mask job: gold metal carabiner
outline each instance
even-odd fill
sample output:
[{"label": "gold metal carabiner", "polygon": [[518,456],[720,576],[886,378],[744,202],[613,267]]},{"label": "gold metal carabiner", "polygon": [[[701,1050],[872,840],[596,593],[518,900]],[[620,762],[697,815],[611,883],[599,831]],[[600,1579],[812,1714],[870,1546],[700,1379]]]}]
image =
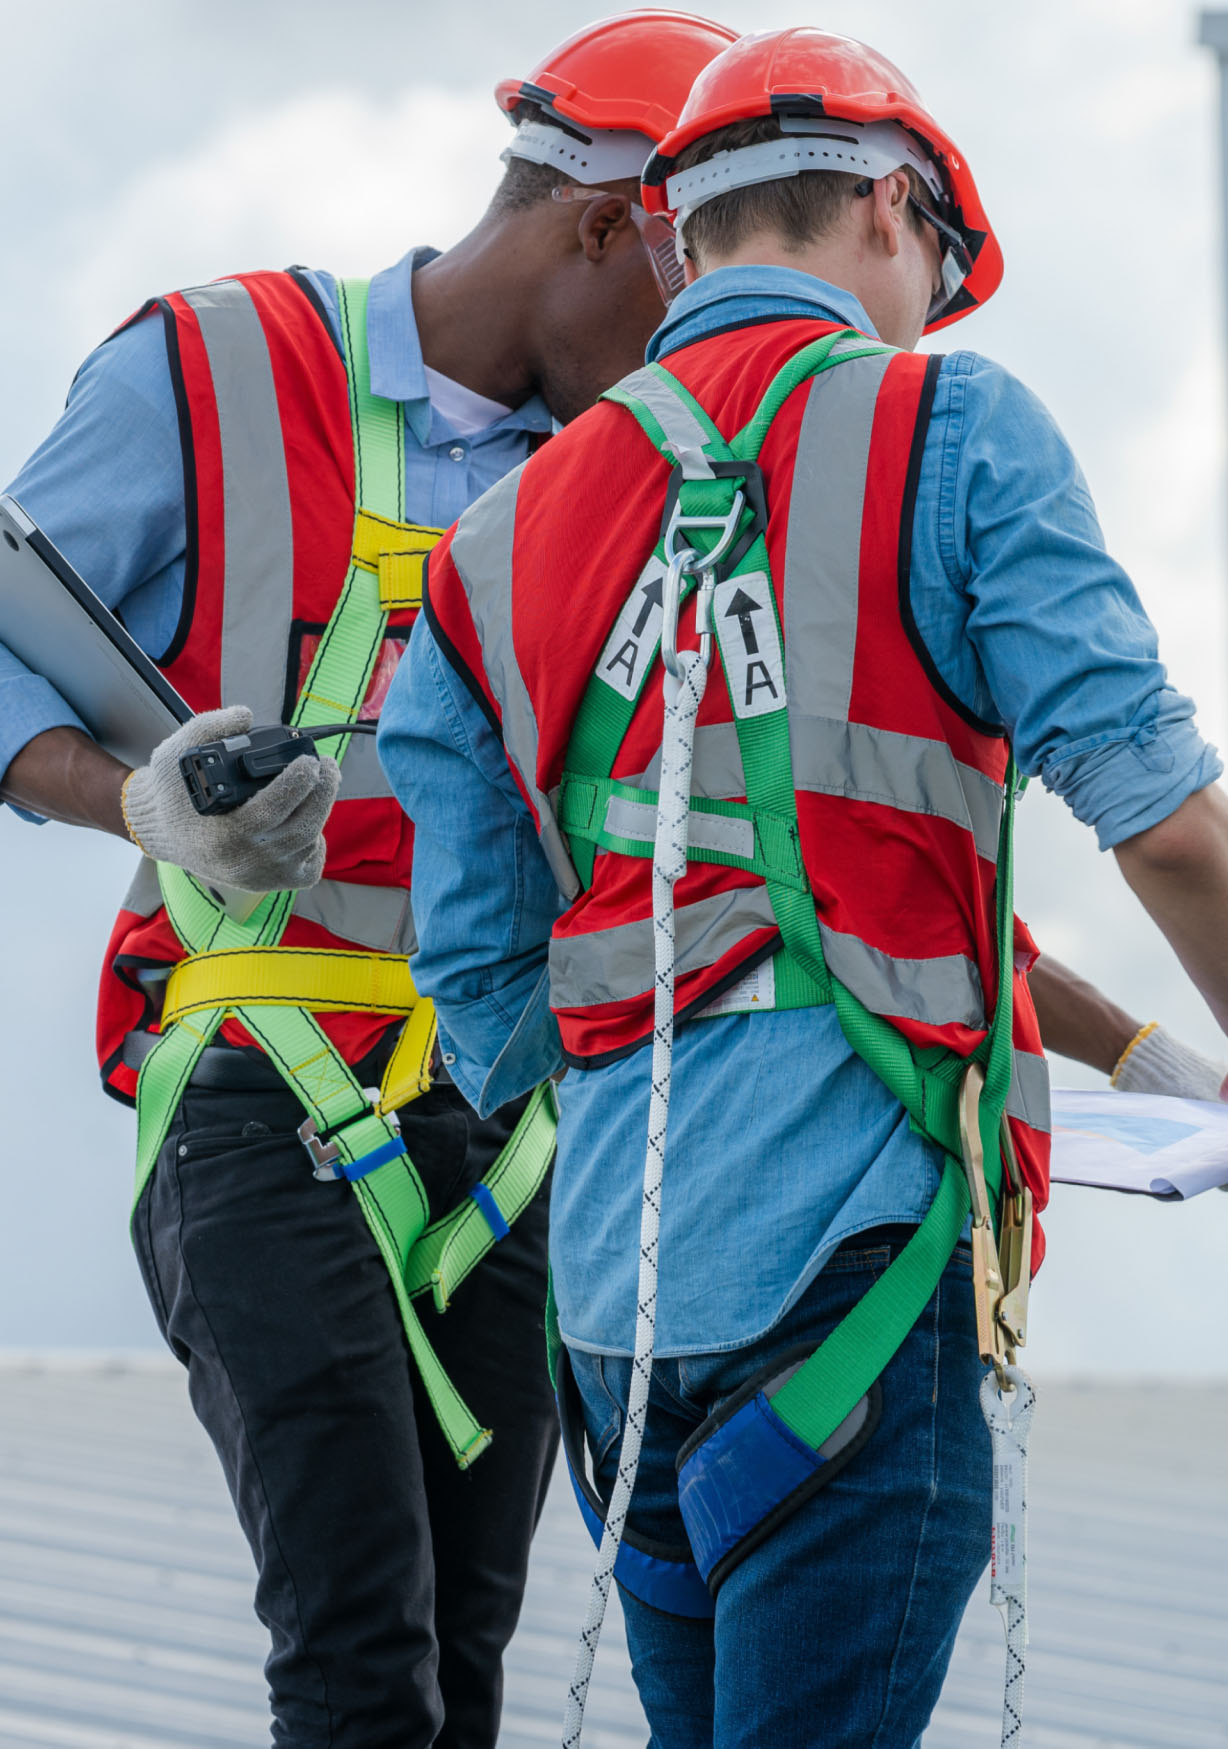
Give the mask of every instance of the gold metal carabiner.
[{"label": "gold metal carabiner", "polygon": [[1001,1145],[1007,1182],[1002,1187],[998,1253],[1003,1292],[997,1315],[1006,1337],[1012,1360],[1014,1347],[1026,1345],[1028,1299],[1030,1284],[1033,1225],[1033,1195],[1022,1179],[1007,1118],[1004,1114],[1001,1129]]},{"label": "gold metal carabiner", "polygon": [[979,1121],[979,1106],[985,1078],[980,1063],[970,1062],[964,1074],[959,1101],[961,1148],[971,1203],[971,1238],[978,1351],[985,1364],[993,1367],[1000,1383],[1004,1381],[1004,1368],[1014,1360],[1000,1316],[1005,1290],[994,1232],[984,1167],[984,1156]]}]

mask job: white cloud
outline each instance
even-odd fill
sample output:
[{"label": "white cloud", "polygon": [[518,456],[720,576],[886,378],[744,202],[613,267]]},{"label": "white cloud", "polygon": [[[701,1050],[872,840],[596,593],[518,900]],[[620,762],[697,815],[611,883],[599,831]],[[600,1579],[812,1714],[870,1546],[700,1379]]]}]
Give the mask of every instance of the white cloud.
[{"label": "white cloud", "polygon": [[160,157],[94,211],[82,231],[75,270],[61,291],[63,321],[84,351],[146,295],[243,269],[284,266],[299,261],[341,273],[369,273],[393,262],[417,241],[448,247],[478,218],[500,174],[498,155],[507,139],[508,126],[487,95],[446,93],[434,87],[414,87],[382,106],[352,89],[317,90],[228,123],[179,158]]}]

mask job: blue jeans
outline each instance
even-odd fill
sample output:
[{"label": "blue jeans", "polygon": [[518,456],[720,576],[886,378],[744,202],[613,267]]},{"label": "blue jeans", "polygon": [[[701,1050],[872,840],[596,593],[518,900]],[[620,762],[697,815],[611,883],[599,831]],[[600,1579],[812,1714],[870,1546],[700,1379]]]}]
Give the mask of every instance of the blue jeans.
[{"label": "blue jeans", "polygon": [[[703,1623],[667,1615],[621,1592],[634,1677],[651,1729],[650,1749],[914,1749],[938,1699],[962,1613],[990,1554],[990,1444],[976,1397],[983,1368],[977,1355],[969,1253],[960,1246],[925,1311],[882,1376],[883,1418],[864,1451],[732,1570],[717,1594],[715,1620]],[[786,1316],[762,1339],[737,1351],[656,1362],[630,1523],[640,1534],[676,1547],[688,1541],[677,1503],[675,1456],[685,1439],[749,1377],[783,1351],[804,1341],[818,1345],[886,1267],[906,1234],[882,1228],[843,1245]],[[571,1351],[601,1497],[608,1501],[618,1461],[631,1360]]]}]

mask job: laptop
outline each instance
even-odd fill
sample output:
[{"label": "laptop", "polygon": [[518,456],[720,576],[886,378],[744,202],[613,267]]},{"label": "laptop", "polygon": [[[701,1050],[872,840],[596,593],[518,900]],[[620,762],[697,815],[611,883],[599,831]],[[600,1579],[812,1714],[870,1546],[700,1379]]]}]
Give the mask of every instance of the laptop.
[{"label": "laptop", "polygon": [[95,740],[131,767],[146,763],[153,748],[192,716],[191,709],[117,619],[13,498],[0,495],[0,641],[31,670],[47,679],[77,714]]}]

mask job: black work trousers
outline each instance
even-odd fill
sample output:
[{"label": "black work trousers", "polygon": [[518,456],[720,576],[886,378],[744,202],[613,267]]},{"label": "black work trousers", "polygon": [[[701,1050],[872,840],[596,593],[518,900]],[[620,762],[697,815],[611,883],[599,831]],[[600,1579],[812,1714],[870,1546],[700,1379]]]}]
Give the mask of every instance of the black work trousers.
[{"label": "black work trousers", "polygon": [[[271,1633],[272,1742],[287,1749],[494,1749],[501,1705],[502,1655],[518,1619],[529,1552],[556,1448],[556,1426],[544,1348],[547,1197],[545,1190],[466,1280],[443,1316],[425,1295],[415,1303],[443,1365],[495,1441],[466,1473],[457,1469],[412,1366],[391,1284],[349,1183],[316,1181],[296,1132],[303,1111],[289,1091],[269,1084],[268,1062],[255,1061],[250,1088],[189,1086],[133,1222],[142,1273],[163,1334],[186,1368],[193,1407],[215,1445],[258,1569],[256,1611]],[[429,1195],[432,1219],[452,1208],[493,1162],[522,1108],[522,1102],[480,1121],[451,1084],[437,1085],[401,1113],[404,1139]]]}]

